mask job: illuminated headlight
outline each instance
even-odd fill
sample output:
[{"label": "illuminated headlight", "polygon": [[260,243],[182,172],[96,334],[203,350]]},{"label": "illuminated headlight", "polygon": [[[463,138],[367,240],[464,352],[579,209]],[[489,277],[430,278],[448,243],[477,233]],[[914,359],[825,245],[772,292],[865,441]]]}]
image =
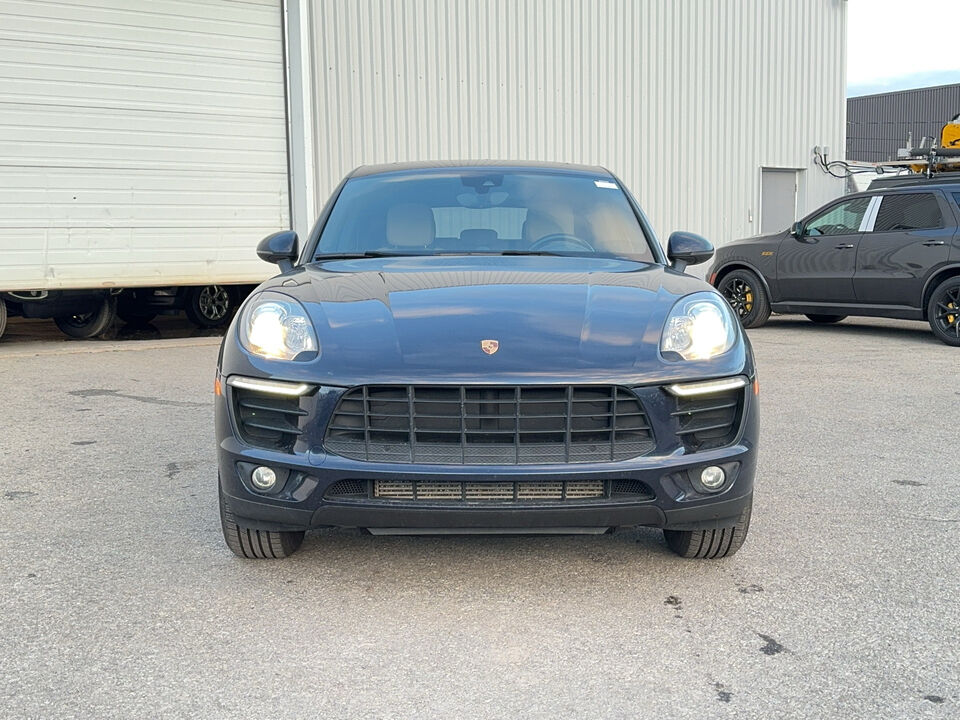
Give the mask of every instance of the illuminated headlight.
[{"label": "illuminated headlight", "polygon": [[302,353],[319,352],[319,343],[311,321],[302,305],[292,298],[278,293],[264,292],[252,300],[245,308],[240,325],[240,339],[243,346],[254,354],[273,359],[294,360]]},{"label": "illuminated headlight", "polygon": [[699,360],[712,358],[725,352],[733,346],[736,340],[736,322],[726,302],[718,295],[707,292],[701,292],[683,298],[675,304],[667,320],[661,336],[661,353],[676,353],[685,360]]}]

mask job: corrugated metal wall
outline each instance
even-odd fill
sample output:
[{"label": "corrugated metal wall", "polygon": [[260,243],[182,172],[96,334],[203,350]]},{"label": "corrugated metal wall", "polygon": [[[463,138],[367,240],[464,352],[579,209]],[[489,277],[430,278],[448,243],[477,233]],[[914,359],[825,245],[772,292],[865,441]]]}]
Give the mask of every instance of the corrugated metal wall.
[{"label": "corrugated metal wall", "polygon": [[843,181],[826,176],[812,164],[812,147],[828,145],[834,157],[843,152],[846,9],[844,0],[488,0],[399,0],[326,0],[315,5],[302,5],[311,31],[312,159],[316,200],[320,205],[346,172],[358,164],[421,159],[486,158],[552,160],[604,165],[619,175],[636,194],[665,242],[666,233],[679,228],[700,232],[719,243],[759,232],[760,167],[800,168],[798,212],[802,213],[843,192]]},{"label": "corrugated metal wall", "polygon": [[278,0],[231,2],[221,0],[130,2],[126,0],[58,0],[54,2],[0,0],[0,290],[70,288],[260,280],[272,271],[254,255],[259,238],[289,223],[282,19]]},{"label": "corrugated metal wall", "polygon": [[849,98],[847,104],[846,141],[847,159],[870,162],[878,162],[897,159],[897,150],[906,146],[907,137],[912,133],[914,147],[918,147],[924,135],[939,143],[942,126],[960,112],[960,84],[949,85]]}]

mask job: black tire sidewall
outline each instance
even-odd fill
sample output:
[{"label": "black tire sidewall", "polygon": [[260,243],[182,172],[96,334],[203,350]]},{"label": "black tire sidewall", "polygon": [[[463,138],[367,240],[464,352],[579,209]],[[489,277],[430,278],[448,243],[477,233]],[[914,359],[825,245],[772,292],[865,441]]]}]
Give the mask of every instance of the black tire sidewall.
[{"label": "black tire sidewall", "polygon": [[55,323],[62,332],[69,337],[76,339],[92,339],[102,334],[111,327],[116,317],[117,300],[115,296],[110,295],[103,298],[103,302],[97,311],[91,314],[90,319],[82,325],[71,324],[70,317],[62,317],[54,318]]},{"label": "black tire sidewall", "polygon": [[752,291],[754,298],[752,310],[742,317],[734,309],[734,313],[744,328],[758,327],[764,324],[770,315],[769,302],[765,289],[759,277],[751,271],[738,269],[725,274],[718,283],[717,288],[723,296],[723,289],[726,285],[734,280],[739,279],[746,283]]},{"label": "black tire sidewall", "polygon": [[937,339],[946,344],[955,347],[960,346],[960,338],[946,333],[938,326],[936,319],[936,305],[941,295],[947,290],[954,288],[960,288],[960,277],[953,277],[944,281],[937,286],[933,292],[927,304],[927,319],[933,333]]},{"label": "black tire sidewall", "polygon": [[7,326],[8,318],[8,313],[5,302],[1,297],[0,299],[0,339],[4,334]]}]

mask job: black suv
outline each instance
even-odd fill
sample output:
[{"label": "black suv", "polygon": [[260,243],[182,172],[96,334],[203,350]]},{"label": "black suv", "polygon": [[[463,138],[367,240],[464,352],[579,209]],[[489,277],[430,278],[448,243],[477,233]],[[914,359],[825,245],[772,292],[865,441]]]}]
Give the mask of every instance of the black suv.
[{"label": "black suv", "polygon": [[850,315],[874,316],[928,321],[936,337],[952,346],[960,345],[960,176],[947,178],[898,178],[874,181],[868,191],[844,196],[818,209],[783,232],[735,241],[718,250],[708,279],[731,303],[745,328],[763,326],[771,312],[804,314],[815,323],[835,323]]}]

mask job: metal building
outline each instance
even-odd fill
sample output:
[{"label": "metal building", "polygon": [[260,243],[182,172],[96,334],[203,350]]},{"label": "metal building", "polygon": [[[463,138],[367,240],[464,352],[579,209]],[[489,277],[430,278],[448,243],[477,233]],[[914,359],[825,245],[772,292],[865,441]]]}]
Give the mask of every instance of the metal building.
[{"label": "metal building", "polygon": [[423,159],[480,158],[551,160],[605,165],[621,177],[643,204],[663,241],[674,228],[701,232],[717,243],[777,228],[843,191],[843,184],[813,165],[813,146],[843,150],[846,1],[828,0],[312,0],[0,0],[0,270],[9,290],[18,288],[196,283],[258,279],[272,272],[251,254],[259,236],[290,225],[304,233],[341,177],[357,164]]},{"label": "metal building", "polygon": [[[846,0],[642,0],[555,0],[496,0],[485,2],[327,0],[319,4],[290,1],[292,55],[294,124],[310,128],[293,158],[306,157],[305,168],[295,165],[294,217],[300,230],[346,171],[357,164],[425,158],[517,158],[602,164],[616,173],[637,195],[662,239],[673,229],[697,230],[718,243],[764,231],[782,229],[804,212],[843,192],[843,183],[814,167],[812,149],[818,145],[842,153],[845,80]],[[298,214],[296,188],[303,187],[303,214]]]},{"label": "metal building", "polygon": [[908,139],[912,134],[913,147],[918,147],[924,137],[928,138],[926,143],[927,147],[939,139],[943,125],[960,113],[960,83],[949,85],[854,97],[847,99],[846,144],[846,159],[856,161],[879,162],[897,159],[897,149],[905,147]]}]

